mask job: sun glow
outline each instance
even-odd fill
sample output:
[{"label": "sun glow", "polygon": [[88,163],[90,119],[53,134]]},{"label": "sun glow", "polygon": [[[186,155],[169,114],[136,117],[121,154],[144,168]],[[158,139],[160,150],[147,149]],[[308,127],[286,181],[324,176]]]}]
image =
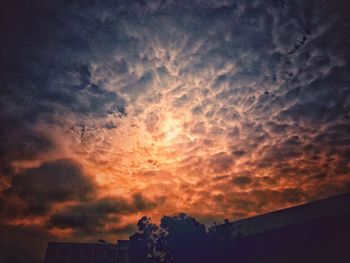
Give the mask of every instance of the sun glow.
[{"label": "sun glow", "polygon": [[177,137],[183,132],[182,130],[180,121],[172,118],[169,118],[164,121],[162,131],[163,129],[164,137],[164,143],[168,144],[176,140]]}]

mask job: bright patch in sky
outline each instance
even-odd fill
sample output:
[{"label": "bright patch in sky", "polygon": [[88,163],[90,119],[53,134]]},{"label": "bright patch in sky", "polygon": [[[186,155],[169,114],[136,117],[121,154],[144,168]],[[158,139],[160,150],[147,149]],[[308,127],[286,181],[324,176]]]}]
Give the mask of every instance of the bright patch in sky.
[{"label": "bright patch in sky", "polygon": [[157,220],[165,214],[187,213],[203,222],[237,219],[302,203],[350,190],[350,101],[348,4],[344,1],[243,1],[238,0],[206,1],[153,1],[100,1],[82,5],[68,2],[55,5],[45,5],[40,1],[21,9],[22,15],[6,15],[5,20],[15,27],[2,42],[5,49],[1,75],[0,192],[0,223],[4,228],[15,227],[17,232],[31,228],[45,239],[90,240],[103,237],[113,239],[127,236],[134,231],[136,219],[146,214]]}]

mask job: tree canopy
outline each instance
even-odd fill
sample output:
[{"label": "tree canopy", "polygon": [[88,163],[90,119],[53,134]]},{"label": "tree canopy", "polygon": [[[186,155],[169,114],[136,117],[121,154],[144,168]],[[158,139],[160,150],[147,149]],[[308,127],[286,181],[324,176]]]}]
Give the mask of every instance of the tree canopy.
[{"label": "tree canopy", "polygon": [[163,216],[159,226],[151,222],[151,218],[144,216],[138,222],[138,231],[130,237],[131,244],[129,252],[131,263],[150,263],[167,262],[171,263],[198,262],[198,253],[206,253],[208,257],[201,257],[201,262],[210,262],[210,257],[218,250],[227,247],[230,242],[239,236],[239,233],[233,228],[232,224],[227,220],[222,224],[215,224],[207,229],[204,224],[202,224],[194,218],[182,213],[175,216]]}]

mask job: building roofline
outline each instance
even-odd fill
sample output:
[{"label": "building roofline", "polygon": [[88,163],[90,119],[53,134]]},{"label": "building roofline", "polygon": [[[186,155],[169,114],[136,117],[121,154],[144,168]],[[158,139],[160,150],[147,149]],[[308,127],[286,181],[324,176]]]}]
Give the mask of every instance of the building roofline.
[{"label": "building roofline", "polygon": [[279,228],[313,220],[325,218],[331,216],[343,214],[350,212],[350,193],[344,193],[339,195],[321,199],[307,203],[282,209],[277,210],[263,214],[237,220],[232,222],[232,226],[238,230],[243,235],[249,235],[256,234]]}]

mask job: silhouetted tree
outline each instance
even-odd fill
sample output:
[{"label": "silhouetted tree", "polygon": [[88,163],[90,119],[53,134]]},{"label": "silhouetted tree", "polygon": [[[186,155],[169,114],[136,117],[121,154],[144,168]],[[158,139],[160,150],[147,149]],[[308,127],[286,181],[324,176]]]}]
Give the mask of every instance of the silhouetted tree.
[{"label": "silhouetted tree", "polygon": [[212,262],[213,259],[218,258],[218,254],[223,253],[229,249],[232,241],[238,237],[239,233],[234,229],[233,224],[227,220],[222,224],[215,224],[207,230],[205,226],[197,221],[196,219],[182,213],[176,216],[163,216],[159,227],[152,223],[148,217],[144,216],[138,222],[138,231],[130,237],[131,243],[129,252],[131,263],[157,263],[162,262],[175,263],[198,262]]},{"label": "silhouetted tree", "polygon": [[169,217],[171,216],[164,216],[161,220],[161,227],[165,233],[160,238],[163,252],[165,252],[165,258],[164,258],[166,262],[196,262],[191,260],[191,256],[195,250],[196,251],[205,249],[208,245],[208,235],[205,226],[197,221],[193,218],[182,213],[177,216]]},{"label": "silhouetted tree", "polygon": [[228,219],[225,219],[224,223],[222,224],[218,224],[214,223],[214,225],[208,228],[208,236],[209,234],[211,244],[216,247],[220,249],[225,249],[230,247],[232,242],[241,235],[240,233]]},{"label": "silhouetted tree", "polygon": [[138,232],[137,232],[130,236],[130,240],[129,255],[131,263],[145,263],[156,262],[154,258],[154,248],[155,246],[153,237],[154,233],[159,229],[155,224],[151,223],[151,219],[149,217],[143,216],[137,223],[138,228]]}]

